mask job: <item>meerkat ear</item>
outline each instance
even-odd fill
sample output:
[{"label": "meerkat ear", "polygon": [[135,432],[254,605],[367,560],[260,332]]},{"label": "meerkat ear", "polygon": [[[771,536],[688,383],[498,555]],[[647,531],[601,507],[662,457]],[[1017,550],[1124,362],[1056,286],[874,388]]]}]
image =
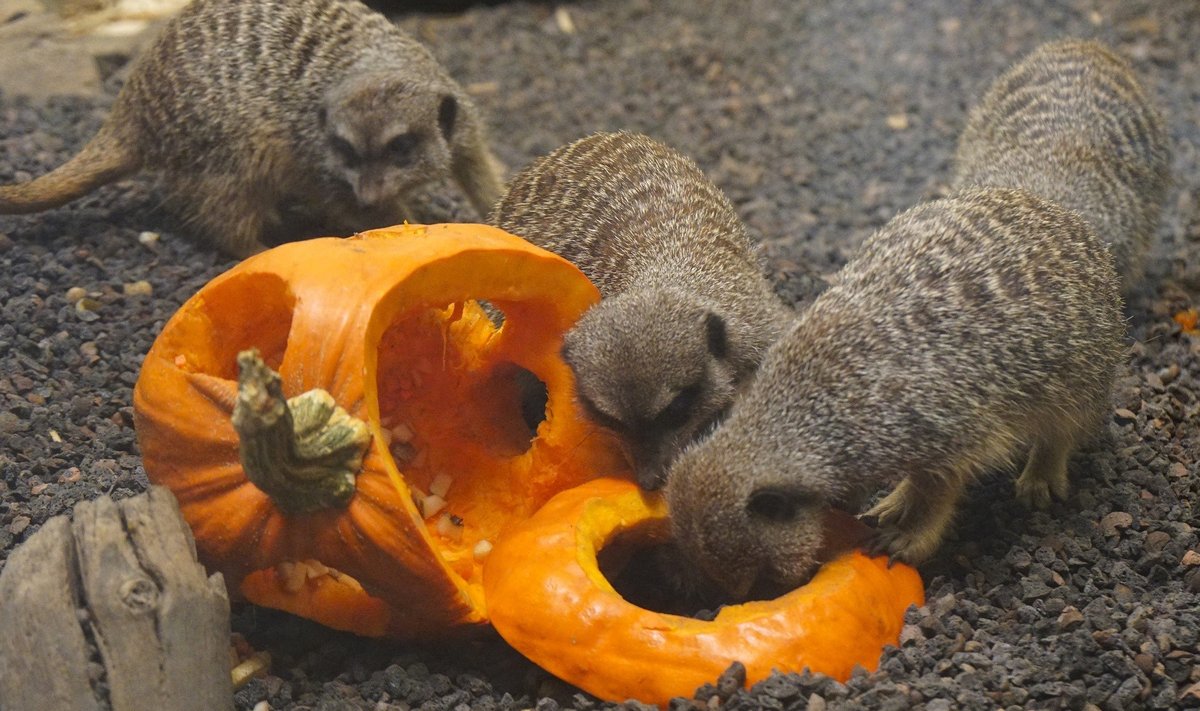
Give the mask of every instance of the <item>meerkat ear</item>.
[{"label": "meerkat ear", "polygon": [[444,138],[449,141],[454,129],[458,111],[458,103],[456,98],[450,95],[446,95],[441,98],[438,110],[438,124]]},{"label": "meerkat ear", "polygon": [[722,317],[712,312],[707,312],[705,316],[705,325],[708,350],[715,358],[722,359],[726,357],[727,351],[727,335],[725,322]]}]

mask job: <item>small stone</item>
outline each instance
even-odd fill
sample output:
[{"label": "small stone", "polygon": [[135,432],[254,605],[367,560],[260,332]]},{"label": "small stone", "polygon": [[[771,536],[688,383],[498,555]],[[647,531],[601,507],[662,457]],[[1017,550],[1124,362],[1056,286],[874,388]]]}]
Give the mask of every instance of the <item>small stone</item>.
[{"label": "small stone", "polygon": [[1114,415],[1118,423],[1124,424],[1136,421],[1136,415],[1130,410],[1126,408],[1118,408],[1114,411]]},{"label": "small stone", "polygon": [[123,293],[127,296],[147,296],[153,294],[153,286],[147,281],[142,280],[134,282],[123,284]]},{"label": "small stone", "polygon": [[898,131],[906,130],[909,126],[909,120],[907,114],[903,113],[897,113],[887,116],[886,120],[886,124],[891,130]]},{"label": "small stone", "polygon": [[1176,462],[1176,463],[1171,464],[1168,470],[1168,475],[1173,478],[1183,478],[1188,476],[1188,472],[1187,468],[1184,464]]},{"label": "small stone", "polygon": [[1163,383],[1168,385],[1176,380],[1181,373],[1181,369],[1178,363],[1171,363],[1168,367],[1160,369],[1157,374],[1160,379]]},{"label": "small stone", "polygon": [[746,680],[746,667],[740,662],[733,662],[721,675],[718,679],[717,684],[718,694],[721,699],[728,699],[736,692],[744,688]]},{"label": "small stone", "polygon": [[1171,535],[1163,531],[1153,531],[1147,534],[1144,545],[1147,552],[1154,554],[1160,553],[1171,540]]},{"label": "small stone", "polygon": [[11,239],[6,233],[0,232],[0,253],[4,253],[10,250],[15,245]]},{"label": "small stone", "polygon": [[1200,565],[1200,553],[1194,550],[1187,550],[1184,554],[1180,562],[1184,567],[1192,567]]},{"label": "small stone", "polygon": [[1139,653],[1134,656],[1134,664],[1145,674],[1150,675],[1154,670],[1156,663],[1154,656],[1148,653]]},{"label": "small stone", "polygon": [[84,288],[77,286],[68,289],[65,296],[68,301],[73,304],[76,304],[87,296],[87,292]]},{"label": "small stone", "polygon": [[1073,606],[1067,606],[1058,617],[1057,624],[1061,631],[1070,631],[1080,626],[1084,620],[1084,616],[1078,609]]},{"label": "small stone", "polygon": [[807,707],[808,711],[826,711],[827,703],[823,697],[815,693],[808,698],[808,703]]},{"label": "small stone", "polygon": [[919,626],[915,625],[904,625],[900,633],[899,638],[900,646],[905,646],[909,644],[914,644],[925,640],[925,636]]},{"label": "small stone", "polygon": [[1100,524],[1101,528],[1106,535],[1117,535],[1120,530],[1127,528],[1132,525],[1133,519],[1132,515],[1126,512],[1116,511],[1108,514],[1101,519]]},{"label": "small stone", "polygon": [[1135,598],[1132,588],[1127,585],[1118,582],[1113,589],[1114,598],[1119,602],[1124,603],[1132,603]]},{"label": "small stone", "polygon": [[84,297],[75,302],[76,311],[80,313],[90,313],[99,310],[102,306],[101,302],[89,297]]},{"label": "small stone", "polygon": [[143,245],[148,247],[152,247],[156,245],[160,238],[160,233],[149,231],[144,231],[139,233],[138,238],[138,242]]},{"label": "small stone", "polygon": [[18,516],[13,519],[8,528],[8,530],[14,535],[18,535],[24,531],[31,523],[31,519],[26,516]]}]

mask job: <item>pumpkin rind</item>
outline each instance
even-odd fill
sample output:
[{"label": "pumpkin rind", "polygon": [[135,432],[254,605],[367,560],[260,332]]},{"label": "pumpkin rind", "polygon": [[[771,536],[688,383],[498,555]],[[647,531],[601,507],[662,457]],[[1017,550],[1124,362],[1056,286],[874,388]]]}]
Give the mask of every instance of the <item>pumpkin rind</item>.
[{"label": "pumpkin rind", "polygon": [[845,681],[856,665],[875,670],[884,645],[897,643],[906,608],[923,604],[923,585],[915,570],[900,563],[889,568],[885,557],[870,558],[855,550],[826,563],[808,584],[777,599],[723,607],[713,622],[660,613],[636,607],[622,599],[598,569],[596,554],[615,533],[649,525],[663,529],[667,511],[660,497],[644,494],[627,480],[599,479],[556,495],[531,519],[512,528],[497,544],[484,566],[484,584],[493,626],[515,649],[562,679],[610,702],[633,699],[665,706],[675,696],[690,697],[697,687],[718,677],[735,660],[746,665],[748,684],[766,678],[774,668],[782,672],[811,669]]},{"label": "pumpkin rind", "polygon": [[[410,478],[419,470],[414,465],[401,472],[386,445],[378,383],[381,341],[408,317],[440,328],[444,354],[448,337],[461,351],[464,374],[452,373],[446,378],[485,378],[495,364],[511,363],[530,370],[547,384],[548,412],[527,452],[490,458],[485,450],[469,463],[490,469],[459,485],[458,502],[472,510],[471,538],[496,537],[513,520],[525,518],[554,493],[622,465],[611,440],[588,425],[574,404],[570,372],[558,356],[562,335],[599,295],[574,265],[502,231],[483,225],[404,225],[340,239],[328,238],[287,244],[252,257],[212,280],[173,316],[146,357],[134,392],[135,424],[149,480],[172,488],[194,533],[201,559],[253,602],[288,610],[332,626],[371,636],[426,637],[454,625],[486,622],[479,565],[431,531],[414,504]],[[366,422],[373,437],[355,481],[355,493],[345,507],[287,515],[245,477],[239,458],[239,440],[229,419],[237,397],[237,353],[254,346],[281,377],[285,397],[323,388],[351,416]],[[357,582],[348,586],[321,579],[310,580],[299,590],[289,590],[272,571],[282,562],[316,560]],[[505,327],[495,330],[477,306],[438,309],[482,297],[504,310]],[[448,462],[458,444],[440,440],[429,443],[429,450],[449,450]],[[498,493],[493,507],[474,500]],[[455,433],[463,442],[471,442],[471,433]]]}]

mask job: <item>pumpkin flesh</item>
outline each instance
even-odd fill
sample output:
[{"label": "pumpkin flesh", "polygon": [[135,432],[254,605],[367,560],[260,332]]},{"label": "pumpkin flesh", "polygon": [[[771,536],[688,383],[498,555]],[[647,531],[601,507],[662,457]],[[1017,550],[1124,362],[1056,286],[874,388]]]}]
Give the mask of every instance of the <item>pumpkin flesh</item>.
[{"label": "pumpkin flesh", "polygon": [[[148,478],[172,488],[193,531],[201,559],[248,599],[368,636],[426,637],[458,625],[485,622],[481,567],[473,554],[476,542],[497,539],[512,522],[525,518],[556,491],[623,466],[612,439],[587,424],[573,402],[571,374],[558,355],[562,334],[598,297],[594,287],[570,263],[506,233],[483,225],[404,226],[341,239],[318,239],[284,245],[255,256],[214,279],[176,313],[147,355],[135,391],[135,420]],[[244,475],[230,417],[237,394],[236,353],[254,347],[279,374],[286,397],[322,388],[351,415],[366,423],[372,438],[347,506],[287,516]],[[512,373],[528,369],[548,387],[546,415],[533,439],[521,425]],[[425,519],[416,506],[439,475],[450,477],[446,511]],[[485,298],[505,312],[505,325],[497,329],[474,300]],[[463,522],[452,538],[437,534],[435,523],[444,512]],[[291,566],[308,561],[332,571],[298,581]],[[397,447],[395,427],[411,435],[407,448]]]},{"label": "pumpkin flesh", "polygon": [[675,696],[691,697],[696,688],[717,678],[734,660],[745,664],[749,684],[767,677],[774,668],[784,673],[809,668],[844,681],[856,665],[875,670],[884,645],[897,643],[907,606],[923,604],[923,587],[917,571],[900,563],[889,568],[885,557],[870,558],[857,551],[842,554],[824,565],[809,583],[776,599],[723,607],[712,622],[641,609],[623,600],[600,570],[596,554],[618,536],[660,542],[667,537],[666,506],[660,497],[645,494],[625,479],[598,479],[553,497],[532,519],[510,529],[486,561],[483,579],[493,626],[513,647],[553,674],[601,698],[616,702],[632,698],[664,706]]}]

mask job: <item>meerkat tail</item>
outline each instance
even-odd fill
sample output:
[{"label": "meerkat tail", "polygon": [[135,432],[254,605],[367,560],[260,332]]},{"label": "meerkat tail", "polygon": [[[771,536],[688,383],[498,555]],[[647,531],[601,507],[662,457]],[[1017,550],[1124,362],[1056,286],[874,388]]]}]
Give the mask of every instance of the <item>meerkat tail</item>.
[{"label": "meerkat tail", "polygon": [[38,212],[63,205],[84,195],[99,187],[134,173],[140,168],[140,160],[135,151],[106,126],[84,146],[81,151],[65,163],[49,173],[27,182],[0,186],[0,214],[18,214]]}]

